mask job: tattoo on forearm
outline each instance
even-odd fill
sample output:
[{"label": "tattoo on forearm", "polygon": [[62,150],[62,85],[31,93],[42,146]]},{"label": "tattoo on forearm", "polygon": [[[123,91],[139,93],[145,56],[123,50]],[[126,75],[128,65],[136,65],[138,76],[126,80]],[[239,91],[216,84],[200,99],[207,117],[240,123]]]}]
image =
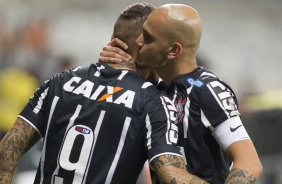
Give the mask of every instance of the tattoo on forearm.
[{"label": "tattoo on forearm", "polygon": [[190,182],[190,184],[209,184],[203,180],[202,179],[195,176],[193,176]]},{"label": "tattoo on forearm", "polygon": [[225,184],[254,184],[256,180],[257,179],[253,176],[247,171],[240,169],[234,168],[236,169],[232,169],[227,178],[225,182]]},{"label": "tattoo on forearm", "polygon": [[22,120],[18,118],[15,124],[11,130],[7,133],[1,141],[0,144],[0,184],[6,184],[11,183],[13,173],[19,160],[24,153],[39,139],[39,136],[37,132],[28,124]]},{"label": "tattoo on forearm", "polygon": [[158,174],[158,176],[162,182],[164,184],[206,184],[206,182],[201,179],[197,177],[187,173],[186,168],[186,167],[182,158],[178,156],[172,155],[162,155],[152,161],[153,166]]},{"label": "tattoo on forearm", "polygon": [[0,184],[7,184],[11,183],[12,175],[10,174],[0,174]]},{"label": "tattoo on forearm", "polygon": [[174,166],[176,168],[184,169],[186,168],[184,163],[183,162],[182,158],[174,155],[164,155],[154,160],[153,161],[154,164],[156,168],[160,168],[167,165],[172,166]]}]

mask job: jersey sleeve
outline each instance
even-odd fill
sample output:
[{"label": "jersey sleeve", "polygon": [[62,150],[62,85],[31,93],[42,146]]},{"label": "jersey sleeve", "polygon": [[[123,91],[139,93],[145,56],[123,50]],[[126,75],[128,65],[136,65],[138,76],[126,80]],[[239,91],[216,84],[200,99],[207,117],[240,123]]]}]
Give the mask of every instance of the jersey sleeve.
[{"label": "jersey sleeve", "polygon": [[227,119],[223,122],[214,129],[213,134],[215,138],[222,148],[224,150],[229,147],[232,143],[244,140],[250,139],[250,138],[239,116],[238,116]]},{"label": "jersey sleeve", "polygon": [[201,88],[196,88],[202,91],[197,91],[199,107],[201,112],[201,116],[202,120],[206,126],[216,127],[217,126],[221,123],[230,118],[237,116],[241,115],[240,114],[238,110],[238,106],[235,94],[234,93],[229,86],[228,86],[224,83],[218,79],[207,81],[206,85]]},{"label": "jersey sleeve", "polygon": [[45,131],[44,121],[46,121],[45,115],[49,112],[46,112],[47,110],[46,106],[47,104],[46,100],[48,95],[49,88],[52,81],[50,80],[49,80],[43,83],[42,83],[40,87],[35,91],[34,96],[32,96],[18,117],[22,119],[28,123],[34,128],[36,129],[38,133],[42,136],[44,136],[44,129]]},{"label": "jersey sleeve", "polygon": [[176,119],[176,111],[175,107],[170,99],[165,96],[155,95],[149,98],[144,101],[145,105],[146,113],[146,129],[147,131],[145,143],[147,147],[148,151],[148,158],[150,162],[155,158],[161,155],[166,154],[172,154],[181,156],[180,149],[176,146],[178,138],[178,128],[176,124],[175,125]]},{"label": "jersey sleeve", "polygon": [[201,92],[198,93],[200,97],[199,100],[202,121],[206,127],[210,128],[214,137],[224,150],[230,145],[235,142],[247,139],[249,139],[249,136],[240,118],[240,114],[238,110],[238,106],[235,94],[230,87],[220,80],[216,79],[208,82]]}]

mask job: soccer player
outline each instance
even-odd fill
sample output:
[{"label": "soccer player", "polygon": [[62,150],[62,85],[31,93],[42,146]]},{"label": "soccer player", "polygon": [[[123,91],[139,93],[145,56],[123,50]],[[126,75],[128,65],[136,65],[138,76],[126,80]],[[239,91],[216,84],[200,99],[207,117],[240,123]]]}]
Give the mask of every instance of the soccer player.
[{"label": "soccer player", "polygon": [[[181,148],[186,158],[187,170],[213,184],[229,184],[233,183],[248,184],[255,182],[262,172],[262,166],[254,146],[240,119],[236,97],[231,88],[214,74],[201,67],[197,67],[196,57],[196,53],[199,46],[202,30],[200,17],[197,11],[190,6],[177,4],[167,4],[155,9],[149,16],[143,27],[143,31],[136,41],[139,47],[138,56],[136,62],[138,67],[151,68],[155,69],[161,77],[167,88],[162,90],[166,91],[176,107],[179,131],[179,137],[178,144]],[[100,61],[107,57],[111,57],[110,62],[118,62],[129,56],[117,48],[112,48],[110,45],[101,52]],[[114,44],[119,45],[121,41],[116,39]]]},{"label": "soccer player", "polygon": [[[206,183],[187,172],[181,154],[176,146],[177,140],[177,127],[174,123],[176,119],[176,110],[172,103],[167,97],[160,95],[158,90],[149,82],[144,81],[134,70],[135,66],[133,62],[128,62],[121,65],[115,65],[116,69],[106,64],[99,63],[64,71],[55,75],[49,80],[43,83],[20,114],[13,127],[5,136],[0,144],[0,184],[7,184],[11,183],[14,170],[20,158],[40,137],[44,138],[42,154],[34,183],[42,184],[46,183],[63,184],[96,184],[106,183],[131,184],[135,183],[144,163],[148,159],[151,167],[155,170],[163,183]],[[123,38],[130,47],[133,43],[128,37],[132,37],[134,42],[136,38],[141,32],[143,23],[152,9],[151,5],[141,3],[130,6],[122,12],[115,26],[114,35],[121,36],[117,32],[121,29],[129,31]],[[131,54],[137,52],[133,49]]]}]

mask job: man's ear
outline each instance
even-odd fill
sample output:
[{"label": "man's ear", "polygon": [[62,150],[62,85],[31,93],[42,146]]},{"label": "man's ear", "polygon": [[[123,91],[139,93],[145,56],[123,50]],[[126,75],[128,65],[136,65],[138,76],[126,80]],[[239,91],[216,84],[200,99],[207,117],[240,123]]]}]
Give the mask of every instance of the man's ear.
[{"label": "man's ear", "polygon": [[175,41],[172,45],[172,46],[169,47],[167,57],[170,59],[172,59],[178,56],[179,56],[182,51],[182,45],[180,43],[176,42]]}]

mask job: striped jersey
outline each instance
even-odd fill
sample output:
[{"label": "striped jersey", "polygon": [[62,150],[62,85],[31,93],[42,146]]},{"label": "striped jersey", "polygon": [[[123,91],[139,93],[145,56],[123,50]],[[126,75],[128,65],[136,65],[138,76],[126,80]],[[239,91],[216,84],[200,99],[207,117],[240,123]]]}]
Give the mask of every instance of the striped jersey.
[{"label": "striped jersey", "polygon": [[171,101],[160,93],[151,83],[145,81],[136,73],[131,71],[114,69],[105,64],[97,63],[88,66],[65,71],[56,75],[41,85],[19,116],[37,130],[40,135],[44,138],[42,154],[34,183],[39,184],[99,184],[103,183],[124,184],[131,184],[136,183],[137,178],[146,160],[150,161],[160,154],[172,154],[181,155],[176,145],[177,141],[176,110]]},{"label": "striped jersey", "polygon": [[[234,93],[231,88],[215,75],[212,73],[200,67],[190,73],[178,76],[173,80],[171,86],[165,90],[168,94],[170,98],[174,103],[177,110],[178,127],[179,134],[178,145],[185,156],[187,166],[187,170],[191,173],[196,175],[212,184],[223,184],[229,172],[231,161],[223,150],[232,143],[239,140],[243,140],[249,138],[242,124],[241,123],[237,106],[237,101]],[[238,130],[232,132],[231,125],[238,122]]]}]

